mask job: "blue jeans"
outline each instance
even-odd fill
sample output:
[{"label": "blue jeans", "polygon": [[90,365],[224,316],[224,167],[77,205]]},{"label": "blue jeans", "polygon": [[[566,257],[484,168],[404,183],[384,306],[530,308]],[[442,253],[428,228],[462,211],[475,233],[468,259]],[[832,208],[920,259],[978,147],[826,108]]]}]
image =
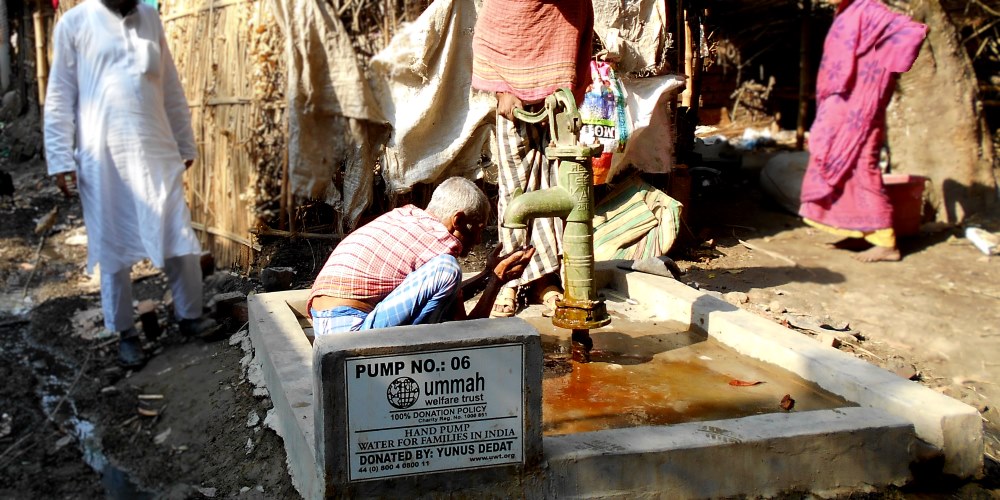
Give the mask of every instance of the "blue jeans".
[{"label": "blue jeans", "polygon": [[462,276],[461,268],[456,258],[450,255],[439,255],[424,264],[406,277],[400,285],[375,306],[369,314],[354,308],[343,306],[321,311],[311,310],[315,335],[319,336],[335,333],[392,327],[396,326],[440,323],[444,314],[452,308],[459,294]]}]

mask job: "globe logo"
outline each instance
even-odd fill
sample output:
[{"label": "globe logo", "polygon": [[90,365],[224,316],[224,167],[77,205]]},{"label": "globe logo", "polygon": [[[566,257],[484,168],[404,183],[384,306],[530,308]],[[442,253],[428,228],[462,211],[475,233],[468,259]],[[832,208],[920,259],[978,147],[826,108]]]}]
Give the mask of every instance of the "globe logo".
[{"label": "globe logo", "polygon": [[398,409],[405,409],[413,406],[416,402],[420,394],[419,385],[415,380],[409,377],[399,377],[391,382],[387,390],[387,401],[394,407]]}]

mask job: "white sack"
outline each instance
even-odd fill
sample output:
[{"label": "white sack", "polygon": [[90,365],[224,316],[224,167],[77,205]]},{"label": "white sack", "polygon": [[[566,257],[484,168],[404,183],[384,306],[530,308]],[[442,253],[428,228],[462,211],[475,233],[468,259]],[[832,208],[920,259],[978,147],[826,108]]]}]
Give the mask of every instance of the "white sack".
[{"label": "white sack", "polygon": [[[286,36],[286,56],[288,63],[287,93],[289,121],[288,152],[290,188],[297,195],[325,201],[341,213],[341,220],[349,229],[371,200],[374,162],[371,152],[369,128],[386,121],[364,78],[356,59],[349,35],[335,13],[329,11],[328,4],[320,0],[273,0],[275,16]],[[334,179],[342,180],[339,188]]]},{"label": "white sack", "polygon": [[374,94],[392,128],[383,159],[383,175],[391,192],[408,191],[414,184],[436,182],[453,175],[475,176],[484,146],[492,133],[495,100],[492,95],[471,90],[472,44],[473,31],[476,21],[476,6],[469,0],[437,0],[415,21],[407,25],[395,35],[389,45],[372,59],[370,67]]},{"label": "white sack", "polygon": [[766,194],[772,197],[777,204],[792,214],[798,215],[802,182],[805,175],[809,160],[809,153],[805,151],[797,151],[793,152],[781,152],[769,159],[761,171],[759,179],[761,187]]},{"label": "white sack", "polygon": [[631,134],[623,152],[612,157],[612,164],[609,170],[608,179],[612,178],[618,172],[630,165],[641,171],[652,173],[668,173],[673,167],[673,160],[675,139],[669,104],[670,99],[685,86],[685,78],[675,75],[664,75],[652,77],[635,79],[622,79],[622,84],[626,92],[626,107],[632,126]]},{"label": "white sack", "polygon": [[669,22],[664,0],[592,0],[595,15],[594,30],[606,48],[620,57],[616,70],[619,74],[624,75],[637,70],[657,66],[665,44]]}]

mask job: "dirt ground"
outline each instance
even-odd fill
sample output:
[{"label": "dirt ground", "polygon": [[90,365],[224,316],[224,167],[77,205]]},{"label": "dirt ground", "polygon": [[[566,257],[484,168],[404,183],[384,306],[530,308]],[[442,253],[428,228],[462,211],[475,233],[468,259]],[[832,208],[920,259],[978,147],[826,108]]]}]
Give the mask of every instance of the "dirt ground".
[{"label": "dirt ground", "polygon": [[[84,273],[85,247],[79,245],[83,218],[77,200],[64,200],[45,177],[41,160],[3,164],[18,188],[13,199],[0,200],[0,375],[7,383],[0,386],[0,498],[294,498],[281,439],[266,424],[270,400],[246,380],[247,342],[236,324],[231,339],[212,343],[183,339],[169,323],[164,277],[142,264],[135,269],[137,299],[155,299],[166,333],[146,345],[157,354],[143,370],[125,373],[115,365],[115,340],[101,333],[97,283]],[[961,228],[942,227],[901,242],[904,259],[897,263],[861,264],[846,253],[823,247],[833,239],[803,225],[797,218],[772,208],[756,187],[755,172],[735,169],[709,190],[698,190],[690,205],[691,248],[676,256],[685,282],[705,290],[720,292],[746,309],[791,326],[823,323],[852,330],[839,348],[979,408],[986,431],[986,476],[975,481],[953,482],[928,474],[908,489],[879,492],[877,498],[1000,498],[1000,410],[1000,355],[1000,257],[987,258],[961,236]],[[238,273],[219,271],[206,279],[206,294],[259,291],[259,283]],[[55,207],[59,209],[52,228],[36,236],[36,225]],[[996,232],[998,219],[985,219],[982,223]],[[295,285],[308,286],[304,276]]]},{"label": "dirt ground", "polygon": [[[963,228],[925,223],[919,236],[898,240],[904,258],[900,262],[862,263],[853,259],[850,252],[826,247],[839,238],[806,226],[799,218],[781,210],[757,188],[758,170],[735,171],[712,192],[692,202],[693,224],[703,244],[691,248],[678,262],[686,272],[682,280],[701,289],[716,291],[745,309],[794,328],[820,341],[844,340],[839,349],[978,408],[982,416],[985,435],[985,475],[980,481],[959,486],[932,476],[912,489],[916,492],[940,491],[944,498],[1000,498],[1000,384],[1000,258],[985,256],[963,237]],[[1000,231],[1000,218],[993,214],[970,221],[994,232]],[[809,328],[821,323],[853,332],[848,335],[828,332],[817,335]]]},{"label": "dirt ground", "polygon": [[[227,341],[210,343],[182,338],[171,323],[157,341],[146,344],[157,355],[138,372],[125,372],[116,366],[115,339],[102,333],[97,282],[85,274],[85,246],[81,246],[82,216],[78,200],[65,200],[44,176],[44,164],[36,160],[3,168],[13,175],[17,191],[13,199],[0,201],[0,351],[0,377],[7,382],[0,389],[0,498],[293,498],[297,496],[286,471],[283,441],[264,424],[271,403],[247,382],[245,353],[240,334]],[[135,299],[157,301],[160,323],[168,325],[169,312],[163,304],[167,287],[163,275],[141,264],[133,270]],[[257,285],[239,276],[221,270],[206,279],[206,296],[231,291],[250,292]],[[35,234],[36,223],[58,207],[55,225],[42,238]]]}]

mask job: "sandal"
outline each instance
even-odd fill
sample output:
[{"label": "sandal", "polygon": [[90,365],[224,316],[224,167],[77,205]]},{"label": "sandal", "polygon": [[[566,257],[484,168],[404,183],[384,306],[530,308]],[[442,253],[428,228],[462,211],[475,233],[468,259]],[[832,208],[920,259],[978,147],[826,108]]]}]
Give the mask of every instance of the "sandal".
[{"label": "sandal", "polygon": [[563,295],[558,286],[550,284],[546,286],[537,294],[538,302],[544,306],[542,313],[542,317],[550,317],[554,315],[557,305],[557,301],[563,300]]},{"label": "sandal", "polygon": [[516,306],[517,292],[516,288],[508,287],[503,287],[498,294],[496,298],[490,314],[491,318],[513,317],[516,312]]}]

